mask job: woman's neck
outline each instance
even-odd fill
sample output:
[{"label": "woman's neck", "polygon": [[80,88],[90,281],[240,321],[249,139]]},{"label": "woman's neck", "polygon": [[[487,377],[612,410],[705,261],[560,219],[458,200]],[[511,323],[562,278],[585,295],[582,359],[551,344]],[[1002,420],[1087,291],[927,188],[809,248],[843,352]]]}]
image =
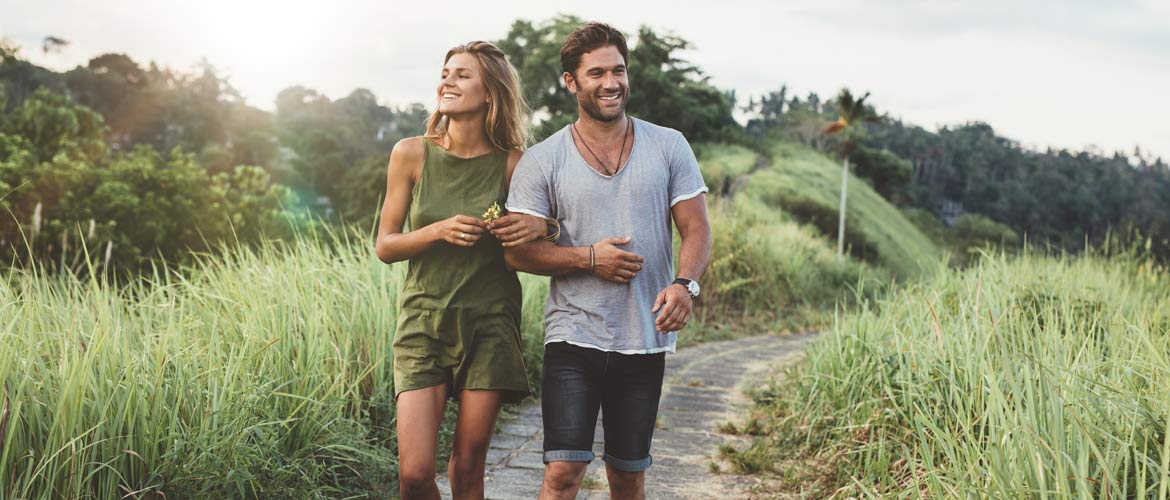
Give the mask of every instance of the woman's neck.
[{"label": "woman's neck", "polygon": [[443,145],[448,152],[461,157],[472,157],[488,153],[495,149],[486,132],[484,125],[485,116],[482,112],[469,116],[448,116],[446,127],[446,144]]}]

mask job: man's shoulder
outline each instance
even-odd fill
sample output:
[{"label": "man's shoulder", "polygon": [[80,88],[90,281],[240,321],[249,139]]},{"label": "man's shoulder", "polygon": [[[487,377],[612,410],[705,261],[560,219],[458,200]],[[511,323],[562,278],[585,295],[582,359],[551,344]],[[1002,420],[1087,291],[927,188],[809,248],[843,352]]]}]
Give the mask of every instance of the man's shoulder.
[{"label": "man's shoulder", "polygon": [[532,155],[534,159],[543,160],[547,158],[556,156],[564,153],[564,135],[567,128],[558,131],[554,133],[547,138],[533,145],[526,150],[524,154],[526,156]]},{"label": "man's shoulder", "polygon": [[678,130],[636,118],[634,118],[636,127],[636,133],[640,133],[651,142],[664,146],[679,142],[687,143],[685,136]]}]

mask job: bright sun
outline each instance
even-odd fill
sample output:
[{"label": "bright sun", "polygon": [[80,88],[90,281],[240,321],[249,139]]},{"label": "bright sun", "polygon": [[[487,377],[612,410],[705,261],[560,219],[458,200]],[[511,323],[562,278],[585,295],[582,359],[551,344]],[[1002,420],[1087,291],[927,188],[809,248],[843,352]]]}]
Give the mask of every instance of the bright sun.
[{"label": "bright sun", "polygon": [[213,65],[227,72],[235,84],[247,93],[271,93],[295,81],[289,71],[335,56],[330,54],[338,41],[332,37],[338,34],[335,7],[322,2],[251,0],[213,0],[200,3],[198,9],[187,12],[193,16],[190,24],[197,31],[195,41]]}]

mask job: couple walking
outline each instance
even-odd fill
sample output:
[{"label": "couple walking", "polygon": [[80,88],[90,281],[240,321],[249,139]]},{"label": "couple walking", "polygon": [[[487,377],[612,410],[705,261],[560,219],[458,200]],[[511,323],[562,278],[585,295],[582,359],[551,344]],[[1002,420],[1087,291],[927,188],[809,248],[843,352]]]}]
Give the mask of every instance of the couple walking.
[{"label": "couple walking", "polygon": [[[405,139],[393,147],[376,246],[377,256],[386,263],[409,259],[408,274],[402,286],[399,321],[393,346],[401,493],[403,499],[439,499],[435,481],[436,439],[447,398],[457,399],[459,410],[448,469],[454,498],[482,498],[486,454],[501,405],[521,401],[529,392],[521,350],[520,326],[522,293],[516,271],[552,276],[546,311],[542,392],[545,471],[541,499],[574,498],[592,459],[595,422],[601,409],[608,481],[613,499],[644,498],[644,476],[652,461],[650,452],[664,372],[664,355],[675,350],[676,332],[686,325],[710,256],[711,240],[703,193],[707,190],[688,142],[679,132],[627,116],[624,109],[630,96],[626,37],[603,23],[587,23],[565,38],[560,54],[564,84],[577,98],[579,119],[526,151],[525,108],[516,71],[497,47],[484,41],[462,45],[448,51],[437,90],[438,106],[428,119],[424,136]],[[673,266],[672,223],[682,235],[677,276]],[[490,217],[500,203],[508,215]]]}]

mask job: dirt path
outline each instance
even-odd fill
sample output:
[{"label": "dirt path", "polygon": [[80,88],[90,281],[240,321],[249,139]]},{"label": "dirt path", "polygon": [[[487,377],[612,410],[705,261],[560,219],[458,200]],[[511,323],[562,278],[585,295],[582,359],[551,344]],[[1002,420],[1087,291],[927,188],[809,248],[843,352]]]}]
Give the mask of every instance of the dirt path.
[{"label": "dirt path", "polygon": [[[718,433],[717,426],[723,422],[737,420],[743,407],[750,403],[743,395],[743,384],[761,380],[766,373],[800,359],[806,344],[815,338],[815,333],[781,337],[768,335],[697,345],[667,356],[666,376],[652,452],[655,462],[647,474],[647,499],[733,499],[748,496],[745,490],[751,483],[749,478],[711,473],[710,466],[720,444],[735,439]],[[529,403],[504,425],[494,438],[489,453],[485,487],[486,499],[536,499],[543,475],[541,416],[539,404]],[[603,448],[600,424],[596,433],[595,451],[599,457],[588,468],[585,485],[577,498],[590,499],[609,499],[603,463],[600,459]],[[441,478],[439,487],[447,499],[450,489]]]}]

